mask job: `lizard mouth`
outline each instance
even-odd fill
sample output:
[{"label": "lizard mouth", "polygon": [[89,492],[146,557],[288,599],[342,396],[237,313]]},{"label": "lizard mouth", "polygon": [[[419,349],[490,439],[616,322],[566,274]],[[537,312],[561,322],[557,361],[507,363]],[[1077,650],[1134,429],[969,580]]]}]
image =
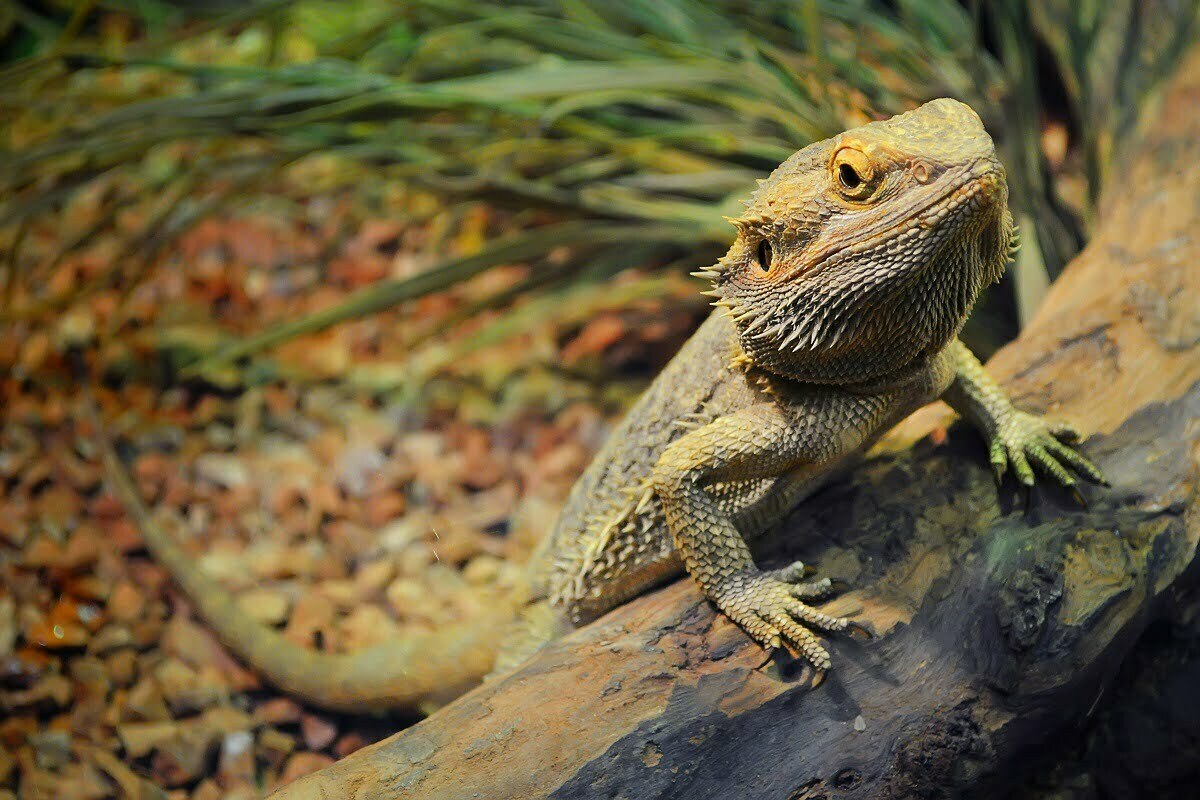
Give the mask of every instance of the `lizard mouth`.
[{"label": "lizard mouth", "polygon": [[887,246],[893,242],[905,243],[956,215],[965,208],[978,211],[991,204],[1003,184],[1003,170],[994,158],[986,157],[978,160],[965,170],[967,177],[947,191],[930,200],[914,212],[882,231],[850,244],[840,244],[817,256],[791,274],[796,278],[812,276],[839,261],[839,256],[850,256],[866,254]]}]

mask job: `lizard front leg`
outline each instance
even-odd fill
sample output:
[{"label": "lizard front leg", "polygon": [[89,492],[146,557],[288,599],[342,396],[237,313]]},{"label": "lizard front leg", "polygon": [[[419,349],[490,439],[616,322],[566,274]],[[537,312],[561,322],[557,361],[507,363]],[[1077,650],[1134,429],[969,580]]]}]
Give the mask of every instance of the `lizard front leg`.
[{"label": "lizard front leg", "polygon": [[956,376],[943,397],[954,409],[980,429],[988,441],[990,460],[999,483],[1010,466],[1019,481],[1028,487],[1034,483],[1034,467],[1046,472],[1064,486],[1071,487],[1077,482],[1070,470],[1094,482],[1107,484],[1099,468],[1068,445],[1079,441],[1079,434],[1070,425],[1048,421],[1042,418],[1016,409],[999,386],[987,373],[980,362],[961,341],[956,340],[951,344]]},{"label": "lizard front leg", "polygon": [[814,429],[811,420],[838,418],[817,413],[809,414],[777,404],[763,403],[718,419],[674,442],[660,457],[653,474],[654,487],[664,509],[667,522],[685,566],[704,594],[758,643],[771,650],[788,642],[819,670],[829,669],[830,657],[810,628],[839,632],[853,625],[849,620],[831,617],[801,602],[830,594],[830,582],[801,583],[805,571],[800,564],[770,573],[757,569],[745,540],[706,488],[714,482],[729,483],[775,477],[806,464],[818,467],[862,441],[852,425],[841,431]]}]

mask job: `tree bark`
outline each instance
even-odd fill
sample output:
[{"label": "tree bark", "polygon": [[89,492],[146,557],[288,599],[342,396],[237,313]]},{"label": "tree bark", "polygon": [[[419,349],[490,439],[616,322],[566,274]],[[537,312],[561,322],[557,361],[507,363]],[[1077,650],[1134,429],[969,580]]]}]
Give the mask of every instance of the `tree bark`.
[{"label": "tree bark", "polygon": [[1008,800],[1083,800],[1193,797],[1200,782],[1200,700],[1200,591],[1192,591],[1171,609],[1170,617],[1155,621],[1139,639],[1095,713],[1090,716],[1084,735],[1072,737],[1066,747],[1049,750],[1026,784]]},{"label": "tree bark", "polygon": [[999,353],[989,367],[1022,408],[1069,420],[1091,435],[1084,448],[1107,472],[1112,488],[1086,487],[1087,507],[1045,483],[1027,500],[1009,484],[996,491],[978,435],[958,424],[942,437],[947,411],[935,405],[909,419],[854,473],[808,501],[758,550],[764,566],[801,558],[856,588],[827,607],[835,615],[857,610],[881,635],[868,643],[829,638],[835,669],[815,688],[807,670],[777,661],[760,669],[763,653],[683,580],[628,604],[545,650],[513,674],[480,687],[411,728],[276,792],[275,800],[433,798],[923,798],[996,796],[1021,779],[1034,757],[1086,722],[1140,636],[1200,574],[1196,549],[1200,533],[1200,368],[1200,51],[1195,51],[1172,80],[1105,198],[1096,237],[1053,286],[1040,312],[1018,340]]}]

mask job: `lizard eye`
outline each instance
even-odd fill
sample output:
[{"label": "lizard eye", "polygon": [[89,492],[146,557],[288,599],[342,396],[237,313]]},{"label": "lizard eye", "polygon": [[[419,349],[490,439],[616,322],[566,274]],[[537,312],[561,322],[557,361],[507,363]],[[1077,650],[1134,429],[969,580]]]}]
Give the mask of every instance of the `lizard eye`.
[{"label": "lizard eye", "polygon": [[839,194],[848,200],[859,201],[867,200],[873,194],[877,184],[874,166],[869,156],[857,148],[851,147],[843,147],[836,152],[830,164],[830,169],[835,187]]},{"label": "lizard eye", "polygon": [[852,190],[858,187],[862,181],[855,169],[849,163],[844,163],[839,166],[838,177],[843,187]]},{"label": "lizard eye", "polygon": [[757,263],[760,270],[765,273],[769,272],[771,268],[773,259],[773,248],[768,240],[762,238],[757,247]]}]

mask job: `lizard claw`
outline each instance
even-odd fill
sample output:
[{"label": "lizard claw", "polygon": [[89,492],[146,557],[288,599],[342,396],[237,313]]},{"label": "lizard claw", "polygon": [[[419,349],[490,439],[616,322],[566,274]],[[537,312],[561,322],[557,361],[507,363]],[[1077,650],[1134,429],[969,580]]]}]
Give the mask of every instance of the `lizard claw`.
[{"label": "lizard claw", "polygon": [[1086,511],[1089,507],[1086,497],[1080,492],[1078,488],[1073,486],[1071,489],[1072,496],[1082,509]]},{"label": "lizard claw", "polygon": [[1002,486],[1004,477],[1007,471],[1008,465],[1008,459],[1003,441],[998,438],[994,438],[989,445],[989,457],[997,487]]},{"label": "lizard claw", "polygon": [[846,630],[853,638],[860,638],[867,641],[873,640],[877,635],[872,626],[853,620],[847,620]]},{"label": "lizard claw", "polygon": [[764,658],[762,662],[755,667],[755,671],[760,671],[766,668],[773,660],[778,648],[774,647],[766,647],[764,650]]},{"label": "lizard claw", "polygon": [[1035,469],[1048,475],[1065,488],[1075,491],[1078,476],[1096,484],[1109,485],[1100,469],[1091,461],[1069,445],[1079,441],[1080,435],[1074,428],[1064,423],[1050,422],[1031,414],[1014,410],[1001,420],[989,443],[989,457],[997,482],[1002,481],[1009,467],[1022,486],[1031,487],[1035,484]]},{"label": "lizard claw", "polygon": [[719,608],[753,639],[769,651],[784,645],[794,651],[821,673],[831,667],[831,659],[812,629],[839,633],[852,628],[860,632],[863,626],[848,619],[830,616],[802,602],[798,598],[826,597],[833,589],[828,579],[806,584],[789,583],[776,577],[777,573],[766,573],[755,570],[736,574],[719,584],[712,596]]},{"label": "lizard claw", "polygon": [[852,586],[848,581],[838,578],[826,578],[825,581],[828,582],[830,588],[831,594],[836,595],[841,594],[849,590]]}]

